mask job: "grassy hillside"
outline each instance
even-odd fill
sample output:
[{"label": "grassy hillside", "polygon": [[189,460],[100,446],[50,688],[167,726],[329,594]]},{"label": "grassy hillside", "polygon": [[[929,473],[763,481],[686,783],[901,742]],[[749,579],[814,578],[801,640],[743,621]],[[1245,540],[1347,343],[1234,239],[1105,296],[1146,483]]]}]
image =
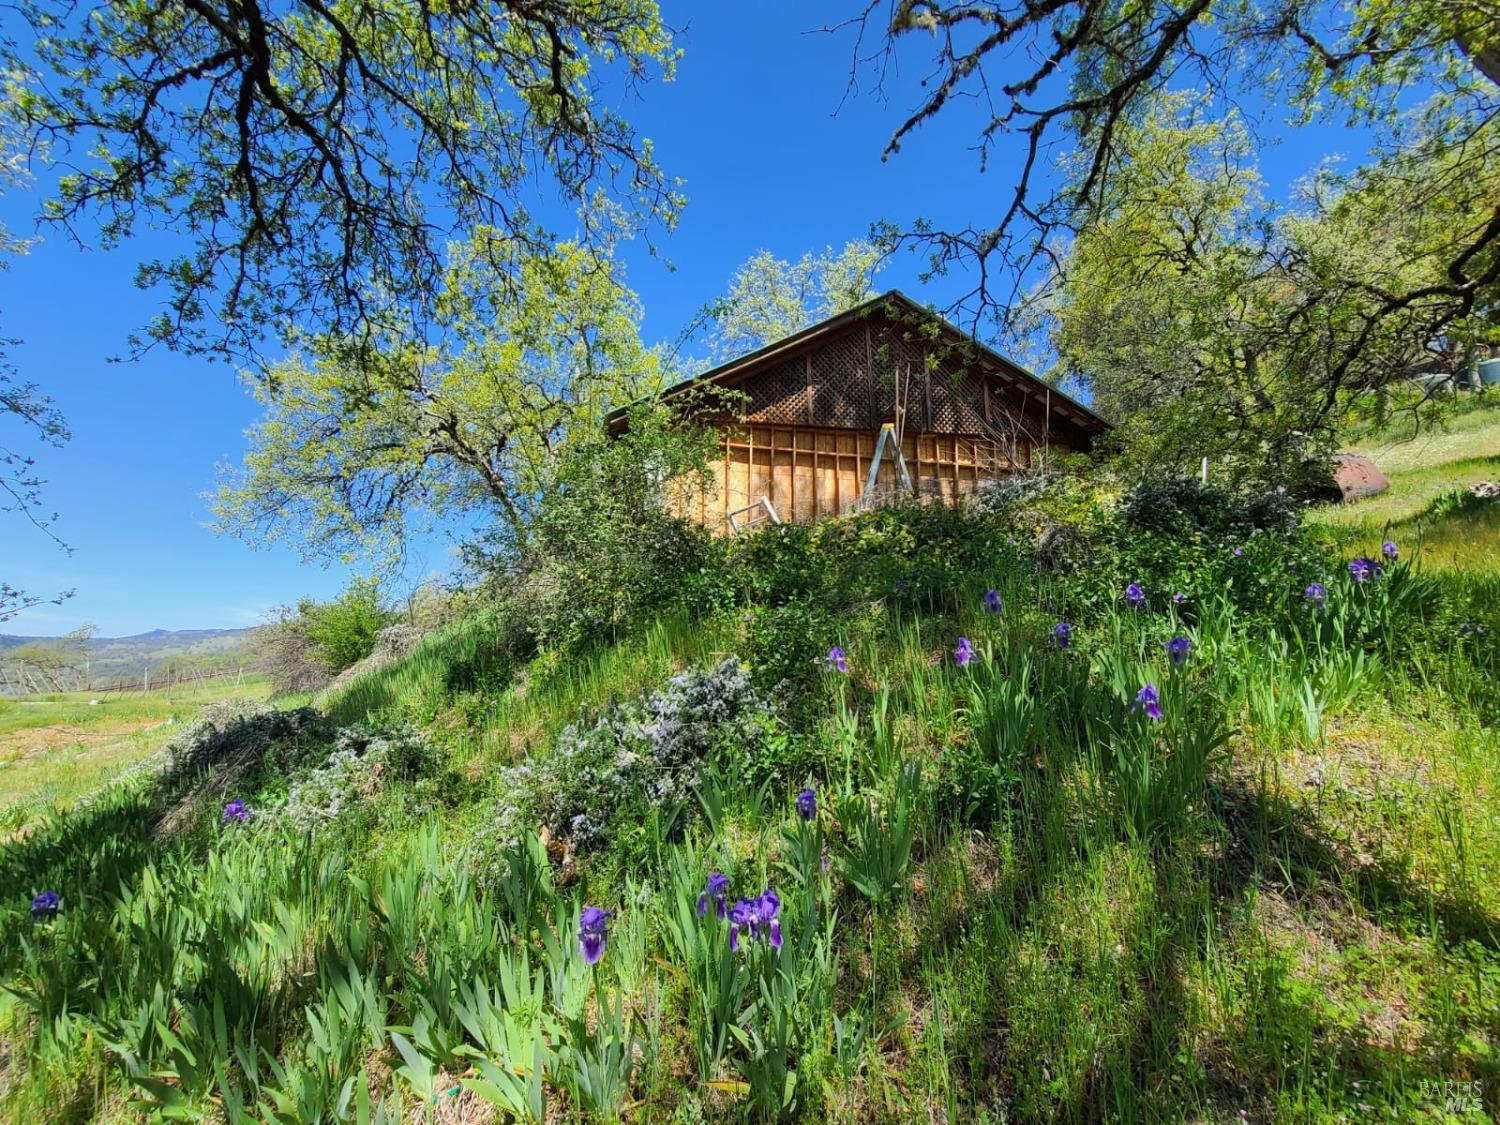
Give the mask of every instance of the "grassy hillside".
[{"label": "grassy hillside", "polygon": [[[94,637],[87,642],[89,676],[95,690],[117,686],[133,687],[141,685],[146,672],[157,682],[170,678],[183,679],[212,674],[235,673],[255,662],[249,644],[253,629],[199,629],[195,630],[158,630],[126,637]],[[13,674],[5,678],[15,685],[24,681],[15,667],[17,651],[23,654],[30,645],[54,646],[58,638],[0,634],[0,668],[10,664]],[[73,673],[65,673],[64,686],[72,684]]]},{"label": "grassy hillside", "polygon": [[[529,653],[523,615],[500,604],[427,641],[406,660],[353,683],[326,711],[219,711],[175,737],[159,773],[137,775],[0,848],[1,1118],[133,1119],[155,1113],[230,1120],[1157,1120],[1485,1120],[1500,1107],[1500,649],[1500,581],[1418,570],[1410,552],[1366,577],[1272,514],[1191,491],[1126,503],[1074,492],[994,514],[882,513],[725,544],[660,583],[683,594],[653,620],[611,625],[572,647]],[[1064,556],[1033,547],[1036,524],[1065,516],[1074,530]]]},{"label": "grassy hillside", "polygon": [[1353,451],[1367,454],[1385,471],[1392,485],[1387,492],[1354,504],[1329,506],[1314,517],[1336,532],[1351,550],[1373,551],[1388,535],[1422,543],[1424,559],[1431,566],[1482,573],[1500,571],[1500,504],[1468,506],[1456,501],[1477,482],[1500,480],[1500,397],[1453,418],[1441,427],[1415,430],[1409,421],[1400,420],[1352,445]]}]

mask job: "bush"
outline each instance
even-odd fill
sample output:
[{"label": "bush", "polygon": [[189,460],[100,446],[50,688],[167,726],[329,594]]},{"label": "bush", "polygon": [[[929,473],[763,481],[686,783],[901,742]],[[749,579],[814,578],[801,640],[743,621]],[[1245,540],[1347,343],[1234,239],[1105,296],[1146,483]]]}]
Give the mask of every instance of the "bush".
[{"label": "bush", "polygon": [[310,707],[285,710],[243,700],[215,702],[204,707],[181,733],[172,738],[163,752],[160,782],[165,788],[190,781],[205,772],[231,764],[241,765],[261,761],[270,752],[280,766],[300,759],[311,746],[321,745],[328,735],[324,718]]},{"label": "bush", "polygon": [[628,430],[617,437],[593,436],[574,442],[539,506],[524,543],[498,543],[489,558],[480,553],[470,560],[500,579],[506,590],[518,590],[532,611],[531,619],[542,646],[575,647],[585,640],[635,626],[672,605],[701,609],[728,589],[714,577],[722,572],[720,548],[706,530],[674,514],[667,500],[669,487],[690,507],[694,484],[706,486],[711,479],[708,460],[717,449],[717,433],[666,409],[647,404],[630,410]]},{"label": "bush", "polygon": [[373,580],[357,579],[336,599],[324,604],[305,601],[298,607],[305,633],[329,673],[336,673],[365,658],[374,650],[378,635],[391,621],[392,615],[383,605],[377,585]]},{"label": "bush", "polygon": [[623,822],[656,813],[673,818],[692,801],[703,761],[722,746],[753,743],[761,737],[766,711],[738,657],[730,656],[712,668],[691,670],[672,678],[665,687],[641,699],[612,705],[592,723],[576,723],[564,729],[550,754],[501,772],[491,831],[506,843],[513,843],[521,826],[533,818],[579,850],[595,850],[611,843]]},{"label": "bush", "polygon": [[345,811],[377,795],[390,781],[411,782],[435,773],[441,759],[439,751],[418,728],[407,726],[386,727],[358,725],[340,729],[335,736],[332,752],[322,765],[307,773],[292,785],[280,815],[286,822],[302,831],[316,832],[338,818]]},{"label": "bush", "polygon": [[1121,498],[1117,516],[1125,528],[1175,534],[1244,535],[1258,530],[1290,535],[1299,528],[1303,505],[1285,488],[1231,490],[1196,478],[1158,477],[1144,479],[1127,490]]},{"label": "bush", "polygon": [[323,604],[305,598],[295,607],[279,607],[273,621],[257,630],[254,641],[259,669],[270,677],[277,692],[314,692],[326,686],[331,677],[368,656],[375,649],[380,632],[388,626],[394,616],[383,605],[375,582],[358,578],[337,599]]}]

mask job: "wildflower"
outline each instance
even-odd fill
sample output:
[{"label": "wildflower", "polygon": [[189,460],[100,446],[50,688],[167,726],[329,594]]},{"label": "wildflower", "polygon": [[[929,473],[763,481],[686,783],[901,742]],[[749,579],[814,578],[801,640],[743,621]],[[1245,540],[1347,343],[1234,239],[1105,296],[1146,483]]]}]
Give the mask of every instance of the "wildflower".
[{"label": "wildflower", "polygon": [[1319,583],[1315,582],[1308,585],[1304,592],[1304,598],[1320,609],[1326,605],[1327,595],[1326,587]]},{"label": "wildflower", "polygon": [[1186,594],[1181,592],[1173,593],[1172,600],[1174,604],[1182,604],[1186,599]]},{"label": "wildflower", "polygon": [[795,803],[797,812],[801,819],[809,822],[814,820],[817,815],[817,798],[815,789],[811,787],[806,787],[798,795]]},{"label": "wildflower", "polygon": [[990,613],[998,614],[1002,611],[1003,605],[1002,600],[997,590],[993,589],[988,589],[984,596],[985,612]]},{"label": "wildflower", "polygon": [[738,951],[740,931],[748,929],[751,939],[765,938],[773,948],[780,949],[783,943],[778,918],[780,898],[768,887],[760,897],[740,899],[729,911],[730,929],[730,951]]},{"label": "wildflower", "polygon": [[829,650],[826,660],[829,666],[841,673],[848,673],[845,650],[836,645]]},{"label": "wildflower", "polygon": [[954,653],[955,662],[961,667],[966,667],[973,659],[974,653],[971,643],[967,637],[960,637]]},{"label": "wildflower", "polygon": [[1481,624],[1465,622],[1459,625],[1458,632],[1462,635],[1467,636],[1485,633],[1485,627]]},{"label": "wildflower", "polygon": [[1382,545],[1382,554],[1387,561],[1395,562],[1399,556],[1399,548],[1395,542],[1387,540]]},{"label": "wildflower", "polygon": [[1192,643],[1188,637],[1181,635],[1176,635],[1164,645],[1174,667],[1182,667],[1186,662],[1191,651]]},{"label": "wildflower", "polygon": [[1127,585],[1124,596],[1127,604],[1136,609],[1144,608],[1146,602],[1146,596],[1143,588],[1140,584],[1133,582]]},{"label": "wildflower", "polygon": [[729,884],[729,878],[721,872],[713,872],[707,878],[705,890],[698,898],[697,911],[699,917],[705,917],[710,901],[714,906],[716,917],[723,919],[726,915],[726,900]]},{"label": "wildflower", "polygon": [[578,934],[578,946],[587,964],[594,965],[601,959],[607,947],[607,923],[612,914],[598,907],[590,906],[584,908],[581,913]]},{"label": "wildflower", "polygon": [[55,891],[46,891],[37,895],[32,899],[30,908],[33,921],[54,917],[60,910],[60,897]]},{"label": "wildflower", "polygon": [[1243,556],[1244,552],[1242,547],[1236,546],[1233,550],[1233,556],[1238,558]]},{"label": "wildflower", "polygon": [[1146,683],[1137,694],[1136,702],[1131,709],[1142,709],[1149,719],[1157,720],[1163,717],[1163,712],[1160,706],[1158,690],[1154,684]]},{"label": "wildflower", "polygon": [[1348,570],[1356,583],[1363,583],[1379,574],[1379,566],[1371,558],[1359,558],[1348,562]]},{"label": "wildflower", "polygon": [[248,808],[242,800],[235,799],[225,805],[222,816],[224,822],[234,821],[243,822],[248,821],[250,815]]},{"label": "wildflower", "polygon": [[1069,648],[1071,639],[1071,625],[1066,622],[1060,622],[1053,627],[1051,633],[1054,643],[1058,649],[1065,650]]}]

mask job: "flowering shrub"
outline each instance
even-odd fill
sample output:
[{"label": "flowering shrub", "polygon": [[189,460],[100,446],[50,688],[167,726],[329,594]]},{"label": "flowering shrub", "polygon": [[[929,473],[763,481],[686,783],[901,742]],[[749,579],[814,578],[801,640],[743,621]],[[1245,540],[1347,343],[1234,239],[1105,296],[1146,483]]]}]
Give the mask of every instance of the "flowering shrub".
[{"label": "flowering shrub", "polygon": [[[751,685],[750,674],[733,655],[712,668],[691,670],[671,679],[666,686],[643,699],[613,706],[591,724],[572,724],[562,732],[552,754],[531,767],[523,780],[535,797],[535,815],[557,835],[584,849],[599,847],[626,810],[672,812],[691,801],[702,762],[717,746],[753,744],[762,734],[766,709]],[[523,781],[513,773],[510,782]]]},{"label": "flowering shrub", "polygon": [[434,771],[438,761],[438,751],[417,728],[407,726],[387,728],[361,725],[339,729],[335,737],[333,751],[322,765],[310,771],[292,785],[280,814],[284,821],[303,831],[317,831],[353,807],[376,795],[389,780],[410,781]]}]

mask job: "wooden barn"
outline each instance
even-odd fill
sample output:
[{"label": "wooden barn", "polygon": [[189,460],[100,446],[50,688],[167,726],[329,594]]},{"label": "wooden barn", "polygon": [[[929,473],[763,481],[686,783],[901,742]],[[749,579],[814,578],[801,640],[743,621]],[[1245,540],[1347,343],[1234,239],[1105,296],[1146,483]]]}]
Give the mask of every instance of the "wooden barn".
[{"label": "wooden barn", "polygon": [[[735,412],[708,416],[722,431],[722,457],[712,486],[674,504],[707,525],[735,532],[762,522],[809,521],[899,499],[952,505],[983,481],[1036,465],[1050,454],[1088,449],[1094,437],[1109,427],[1096,414],[896,290],[711,370],[668,391],[668,398],[710,385],[737,392]],[[628,425],[624,410],[609,418],[612,433]]]}]

